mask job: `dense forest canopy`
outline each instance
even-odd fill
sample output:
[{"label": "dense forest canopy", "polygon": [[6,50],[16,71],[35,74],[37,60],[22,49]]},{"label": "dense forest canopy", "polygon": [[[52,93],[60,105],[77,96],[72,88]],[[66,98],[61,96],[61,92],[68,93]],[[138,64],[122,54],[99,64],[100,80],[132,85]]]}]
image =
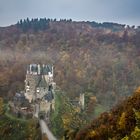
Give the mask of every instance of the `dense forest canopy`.
[{"label": "dense forest canopy", "polygon": [[[26,66],[31,63],[50,64],[54,64],[54,80],[59,88],[61,93],[57,93],[56,111],[52,115],[51,121],[52,125],[52,130],[57,137],[60,138],[64,136],[74,140],[75,136],[77,140],[82,138],[87,139],[91,139],[93,138],[99,140],[106,139],[115,140],[119,139],[126,140],[132,139],[134,135],[139,138],[137,132],[139,132],[139,90],[131,97],[122,104],[113,109],[110,113],[104,113],[97,119],[91,122],[92,119],[98,116],[101,112],[110,110],[118,101],[122,100],[131,95],[134,90],[140,85],[140,27],[130,26],[114,23],[110,23],[106,22],[102,23],[92,22],[76,22],[71,20],[61,19],[62,20],[41,18],[31,19],[28,18],[24,20],[21,20],[14,25],[7,27],[0,27],[0,96],[7,100],[12,99],[15,93],[24,90],[24,83],[26,72]],[[78,113],[77,109],[68,102],[69,99],[77,99],[82,92],[85,96],[85,111]],[[0,102],[1,107],[0,112],[3,115],[3,102]],[[87,123],[92,123],[85,129],[81,130]],[[12,123],[10,119],[7,123]],[[5,122],[1,122],[4,126]],[[28,127],[28,122],[25,128]],[[10,136],[11,131],[8,131]]]},{"label": "dense forest canopy", "polygon": [[68,96],[72,98],[77,96],[81,93],[90,93],[97,98],[98,103],[106,106],[107,110],[119,100],[131,94],[134,89],[140,84],[139,75],[140,77],[140,39],[139,41],[140,33],[139,27],[136,28],[115,23],[78,22],[70,20],[62,19],[59,21],[55,19],[54,20],[45,18],[37,19],[27,19],[25,20],[20,20],[17,24],[8,27],[0,28],[0,88],[1,96],[10,98],[14,95],[16,91],[24,90],[24,82],[26,70],[26,65],[30,63],[52,63],[55,67],[55,81],[60,88],[67,93]]},{"label": "dense forest canopy", "polygon": [[114,140],[139,140],[140,138],[140,111],[139,107],[140,103],[140,87],[139,87],[132,96],[111,110],[111,112],[107,113],[106,112],[100,115],[100,117],[92,122],[91,124],[82,130],[78,133],[75,139],[78,140],[82,140],[80,139],[87,140],[92,140],[90,139],[99,140],[109,140],[107,139]]}]

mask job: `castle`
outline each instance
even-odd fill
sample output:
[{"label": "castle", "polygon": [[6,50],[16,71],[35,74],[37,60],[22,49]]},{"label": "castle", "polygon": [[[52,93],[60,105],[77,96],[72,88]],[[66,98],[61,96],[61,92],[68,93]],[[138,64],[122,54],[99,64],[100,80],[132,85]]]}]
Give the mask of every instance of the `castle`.
[{"label": "castle", "polygon": [[[15,94],[14,101],[15,102],[11,103],[11,109],[12,107],[15,111],[13,112],[19,112],[24,115],[25,114],[27,114],[27,115],[32,113],[32,117],[33,116],[37,118],[40,117],[40,114],[44,114],[41,116],[45,116],[46,119],[49,119],[50,113],[53,110],[55,110],[55,93],[54,91],[56,87],[56,84],[55,84],[53,79],[54,75],[53,71],[53,67],[52,65],[38,64],[31,64],[27,66],[26,78],[25,79],[25,89],[23,92],[17,93]],[[80,94],[80,95],[79,99],[71,100],[68,101],[74,106],[77,107],[81,110],[84,110],[85,102],[85,98],[84,94]],[[28,109],[30,112],[28,113]],[[25,112],[24,114],[22,113],[23,112]]]},{"label": "castle", "polygon": [[55,83],[53,81],[53,67],[52,65],[48,65],[42,64],[43,65],[37,64],[31,64],[27,66],[27,70],[25,82],[25,98],[31,103],[35,103],[39,104],[39,111],[43,111],[47,113],[50,111],[50,107],[52,109],[54,109],[54,93]]}]

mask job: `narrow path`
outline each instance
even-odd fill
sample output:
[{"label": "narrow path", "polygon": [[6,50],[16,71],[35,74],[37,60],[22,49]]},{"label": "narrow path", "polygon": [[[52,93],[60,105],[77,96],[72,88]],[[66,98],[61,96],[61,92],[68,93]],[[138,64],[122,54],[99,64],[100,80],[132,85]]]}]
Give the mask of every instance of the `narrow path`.
[{"label": "narrow path", "polygon": [[46,134],[49,140],[57,140],[51,132],[48,127],[44,120],[40,120],[39,122],[41,127],[42,134]]}]

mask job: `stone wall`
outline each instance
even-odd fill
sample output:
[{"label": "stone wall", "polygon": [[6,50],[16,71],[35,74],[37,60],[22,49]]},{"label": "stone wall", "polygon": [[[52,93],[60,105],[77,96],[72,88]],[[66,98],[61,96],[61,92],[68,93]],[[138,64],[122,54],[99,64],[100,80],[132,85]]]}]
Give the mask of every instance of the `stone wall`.
[{"label": "stone wall", "polygon": [[26,76],[25,84],[25,88],[26,94],[25,95],[27,99],[31,102],[31,100],[35,100],[36,87],[40,79],[40,75],[36,75],[28,74]]}]

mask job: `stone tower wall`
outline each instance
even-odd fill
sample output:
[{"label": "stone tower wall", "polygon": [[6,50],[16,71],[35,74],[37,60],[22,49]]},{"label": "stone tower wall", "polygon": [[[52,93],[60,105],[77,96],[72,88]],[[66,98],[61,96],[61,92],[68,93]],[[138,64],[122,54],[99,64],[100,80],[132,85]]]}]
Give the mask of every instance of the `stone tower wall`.
[{"label": "stone tower wall", "polygon": [[[26,76],[25,87],[27,96],[28,94],[34,101],[35,98],[36,86],[38,83],[39,79],[39,75],[35,75],[27,74]],[[27,87],[28,86],[28,82],[29,84],[29,91]]]}]

